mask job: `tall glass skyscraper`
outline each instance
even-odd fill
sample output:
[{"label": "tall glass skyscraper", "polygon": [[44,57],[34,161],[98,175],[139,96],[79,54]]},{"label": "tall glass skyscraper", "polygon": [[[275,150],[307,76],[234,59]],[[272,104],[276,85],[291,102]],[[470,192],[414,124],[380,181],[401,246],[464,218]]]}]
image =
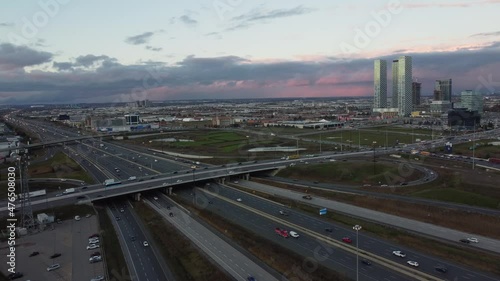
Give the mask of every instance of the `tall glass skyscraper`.
[{"label": "tall glass skyscraper", "polygon": [[398,60],[393,60],[392,67],[392,105],[390,105],[394,108],[397,108],[398,106]]},{"label": "tall glass skyscraper", "polygon": [[398,112],[400,116],[408,116],[411,112],[413,108],[412,99],[412,84],[413,80],[412,75],[412,58],[409,56],[401,56],[398,60],[398,73],[397,77],[398,79],[397,83],[398,87]]},{"label": "tall glass skyscraper", "polygon": [[380,59],[374,61],[374,103],[373,108],[383,108],[387,107],[387,62],[384,60],[378,60]]}]

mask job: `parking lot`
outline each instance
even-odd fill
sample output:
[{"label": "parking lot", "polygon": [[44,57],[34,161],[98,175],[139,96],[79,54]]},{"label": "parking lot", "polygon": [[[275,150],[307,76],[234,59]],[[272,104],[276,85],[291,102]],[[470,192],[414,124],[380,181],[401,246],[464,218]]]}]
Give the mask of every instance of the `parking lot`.
[{"label": "parking lot", "polygon": [[[22,280],[40,281],[47,280],[88,281],[92,278],[98,275],[104,275],[103,262],[99,262],[91,264],[89,261],[90,254],[96,251],[101,252],[101,249],[87,250],[88,238],[91,234],[98,233],[98,228],[97,217],[94,215],[89,218],[82,217],[80,221],[72,220],[63,221],[61,224],[55,224],[52,231],[50,226],[45,230],[41,232],[16,239],[17,246],[16,253],[16,270],[24,274]],[[6,241],[0,245],[0,254],[4,257],[8,254]],[[61,267],[55,270],[48,272],[46,267],[58,263]],[[62,255],[52,259],[49,257],[55,253],[59,253]],[[5,275],[8,275],[6,269],[6,264],[2,268]],[[39,252],[38,255],[30,257],[32,252]]]}]

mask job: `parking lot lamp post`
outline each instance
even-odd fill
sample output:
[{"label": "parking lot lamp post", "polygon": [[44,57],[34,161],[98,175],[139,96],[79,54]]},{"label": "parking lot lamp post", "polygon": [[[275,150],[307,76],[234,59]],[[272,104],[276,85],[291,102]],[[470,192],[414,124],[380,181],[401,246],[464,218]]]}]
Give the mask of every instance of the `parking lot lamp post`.
[{"label": "parking lot lamp post", "polygon": [[359,225],[355,225],[353,228],[355,231],[356,229],[356,250],[357,248],[356,255],[357,256],[356,263],[356,280],[358,281],[359,279],[359,256],[358,239],[358,231],[362,229],[363,228]]}]

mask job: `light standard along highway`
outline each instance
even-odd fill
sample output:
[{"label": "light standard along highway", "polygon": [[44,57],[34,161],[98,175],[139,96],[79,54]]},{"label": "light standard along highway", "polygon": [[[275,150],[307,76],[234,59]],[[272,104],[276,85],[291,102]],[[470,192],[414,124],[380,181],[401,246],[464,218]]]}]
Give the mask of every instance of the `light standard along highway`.
[{"label": "light standard along highway", "polygon": [[359,279],[359,256],[358,239],[358,231],[362,229],[363,228],[359,225],[355,225],[353,228],[355,231],[356,229],[356,250],[357,248],[356,255],[357,259],[356,260],[356,280],[358,281]]}]

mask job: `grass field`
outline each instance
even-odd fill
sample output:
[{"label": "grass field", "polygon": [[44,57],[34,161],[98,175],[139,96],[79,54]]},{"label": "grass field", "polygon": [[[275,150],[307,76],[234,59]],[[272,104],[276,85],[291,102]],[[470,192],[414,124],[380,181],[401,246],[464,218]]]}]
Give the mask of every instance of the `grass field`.
[{"label": "grass field", "polygon": [[93,178],[88,175],[82,167],[62,152],[58,152],[49,160],[37,163],[30,166],[28,171],[30,178],[66,178],[80,180],[84,181],[88,183],[94,183]]},{"label": "grass field", "polygon": [[[350,160],[346,161],[341,161],[319,164],[299,165],[280,170],[277,176],[312,181],[319,181],[323,183],[338,183],[349,184],[359,186],[363,184],[392,184],[393,175],[399,175],[399,166],[384,162],[377,161],[377,162],[357,160]],[[411,181],[420,178],[422,175],[421,171],[415,170],[405,177],[399,177],[396,182]]]},{"label": "grass field", "polygon": [[500,207],[500,201],[497,199],[465,191],[449,188],[445,189],[436,189],[424,190],[413,193],[410,195],[417,197],[431,199],[441,201],[445,201],[469,205],[478,206],[495,209]]},{"label": "grass field", "polygon": [[[278,158],[287,155],[291,153],[277,151],[257,153],[253,152],[248,152],[249,149],[259,147],[284,147],[288,146],[295,147],[297,143],[296,141],[275,136],[249,133],[248,132],[234,131],[198,130],[200,131],[182,132],[170,136],[179,139],[188,139],[194,141],[186,142],[168,142],[162,143],[153,140],[161,137],[146,137],[134,140],[128,140],[129,143],[138,144],[157,149],[173,152],[208,156],[212,156],[219,159],[209,159],[205,161],[214,164],[233,162],[239,162],[248,160]],[[305,149],[305,153],[317,153],[320,151],[320,145],[316,143],[301,141],[298,146]],[[340,147],[324,144],[321,148],[324,151],[340,151]],[[166,136],[162,136],[161,138],[166,138]],[[345,146],[343,150],[347,150]]]},{"label": "grass field", "polygon": [[418,138],[422,141],[432,139],[432,135],[428,134],[413,132],[403,132],[378,129],[370,129],[350,130],[329,131],[319,132],[313,135],[302,136],[302,138],[314,139],[315,140],[330,141],[357,146],[366,146],[371,147],[374,145],[377,147],[391,147],[400,144],[416,143]]}]

